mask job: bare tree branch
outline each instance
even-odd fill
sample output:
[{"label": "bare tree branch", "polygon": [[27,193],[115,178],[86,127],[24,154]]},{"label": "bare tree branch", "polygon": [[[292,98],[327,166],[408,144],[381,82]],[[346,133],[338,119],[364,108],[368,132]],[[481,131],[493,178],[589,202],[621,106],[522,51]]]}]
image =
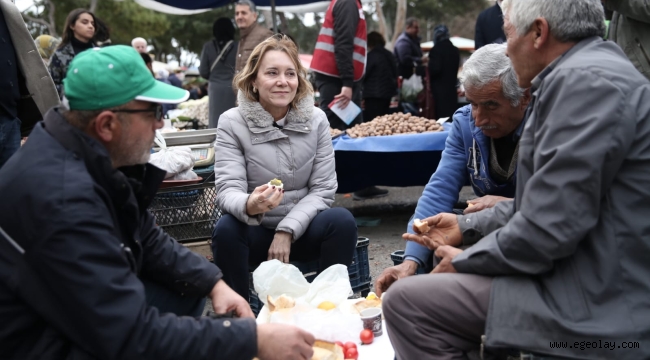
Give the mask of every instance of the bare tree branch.
[{"label": "bare tree branch", "polygon": [[390,35],[388,32],[388,28],[386,23],[386,19],[383,12],[381,5],[381,3],[377,1],[377,2],[373,3],[375,4],[376,13],[378,18],[379,32],[387,41],[388,39],[387,49],[392,50],[392,43],[390,40]]},{"label": "bare tree branch", "polygon": [[49,6],[49,23],[48,27],[51,35],[57,37],[58,37],[58,34],[56,30],[55,13],[56,8],[54,2],[50,0],[46,0]]},{"label": "bare tree branch", "polygon": [[89,7],[89,11],[93,13],[95,12],[97,6],[98,0],[91,0],[90,6]]},{"label": "bare tree branch", "polygon": [[405,24],[407,8],[407,0],[397,0],[397,5],[394,29],[392,37],[391,43],[394,44],[399,36],[402,32]]}]

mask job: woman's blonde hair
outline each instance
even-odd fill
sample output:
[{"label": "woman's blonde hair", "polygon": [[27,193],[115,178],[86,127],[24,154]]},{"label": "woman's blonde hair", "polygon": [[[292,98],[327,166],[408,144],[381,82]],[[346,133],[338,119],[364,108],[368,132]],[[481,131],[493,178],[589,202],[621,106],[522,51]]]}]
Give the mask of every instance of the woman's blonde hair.
[{"label": "woman's blonde hair", "polygon": [[302,64],[299,58],[298,49],[295,43],[288,36],[281,34],[277,34],[268,38],[256,46],[243,69],[233,78],[233,86],[240,90],[246,98],[252,101],[259,101],[259,94],[253,91],[253,82],[256,78],[258,73],[261,60],[268,51],[281,51],[286,53],[292,61],[295,67],[299,79],[296,95],[291,103],[291,107],[295,108],[297,103],[306,96],[313,96],[313,89],[310,82],[307,79],[307,70]]}]

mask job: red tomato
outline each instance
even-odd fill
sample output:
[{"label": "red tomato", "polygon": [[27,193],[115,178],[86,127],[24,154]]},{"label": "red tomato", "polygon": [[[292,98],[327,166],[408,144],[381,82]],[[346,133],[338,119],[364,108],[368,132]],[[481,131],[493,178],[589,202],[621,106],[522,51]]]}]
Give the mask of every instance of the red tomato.
[{"label": "red tomato", "polygon": [[373,342],[374,338],[374,334],[371,330],[367,329],[365,329],[361,331],[360,335],[360,339],[363,344],[370,344]]},{"label": "red tomato", "polygon": [[355,348],[348,348],[345,352],[345,359],[350,359],[357,360],[358,358],[358,351],[355,346]]},{"label": "red tomato", "polygon": [[344,347],[344,351],[345,349],[346,351],[351,348],[355,349],[356,351],[357,347],[356,343],[352,342],[346,342],[343,347]]},{"label": "red tomato", "polygon": [[344,350],[345,350],[344,344],[342,342],[338,341],[336,341],[335,344],[339,346]]}]

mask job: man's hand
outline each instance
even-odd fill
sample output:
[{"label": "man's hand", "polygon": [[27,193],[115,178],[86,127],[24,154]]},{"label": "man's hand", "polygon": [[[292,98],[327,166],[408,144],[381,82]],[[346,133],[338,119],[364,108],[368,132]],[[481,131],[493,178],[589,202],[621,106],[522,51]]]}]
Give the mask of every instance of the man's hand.
[{"label": "man's hand", "polygon": [[343,86],[341,90],[341,93],[335,96],[334,99],[335,99],[337,103],[339,103],[341,108],[343,109],[347,107],[352,98],[353,92],[352,88],[351,87],[347,87]]},{"label": "man's hand", "polygon": [[375,285],[375,290],[379,296],[389,288],[393,283],[402,278],[410,276],[415,274],[417,270],[418,264],[411,260],[406,260],[401,264],[391,267],[385,269],[378,278]]},{"label": "man's hand", "polygon": [[[460,246],[462,243],[462,236],[457,220],[456,215],[448,213],[443,213],[425,219],[421,222],[425,222],[429,225],[430,229],[426,234],[412,234],[406,233],[402,235],[403,239],[416,242],[432,250],[436,250],[440,246],[446,245],[453,246]],[[414,226],[414,231],[417,231]]]},{"label": "man's hand", "polygon": [[464,210],[464,214],[467,214],[480,211],[495,206],[498,202],[506,200],[511,200],[510,198],[498,196],[487,195],[482,197],[470,200],[467,201],[468,207]]},{"label": "man's hand", "polygon": [[258,352],[257,357],[261,360],[307,360],[311,359],[313,355],[313,351],[312,347],[315,341],[314,336],[311,334],[294,326],[274,323],[272,324],[261,324],[257,326],[257,334]]},{"label": "man's hand", "polygon": [[292,234],[281,231],[277,231],[275,235],[271,245],[268,251],[268,256],[267,260],[277,259],[284,263],[289,263],[289,258],[291,247],[292,238]]},{"label": "man's hand", "polygon": [[269,186],[268,184],[264,184],[254,189],[254,190],[248,198],[246,205],[246,211],[249,216],[254,216],[271,210],[277,207],[280,203],[283,197],[283,190],[274,186]]},{"label": "man's hand", "polygon": [[445,245],[437,248],[435,252],[435,256],[441,258],[440,262],[438,264],[431,273],[456,273],[456,270],[451,263],[454,258],[463,251],[463,250],[450,246]]},{"label": "man's hand", "polygon": [[234,311],[235,315],[240,318],[247,317],[255,319],[255,317],[247,301],[228,286],[223,280],[219,280],[210,293],[209,296],[212,302],[213,308],[216,314],[225,314],[231,311]]}]

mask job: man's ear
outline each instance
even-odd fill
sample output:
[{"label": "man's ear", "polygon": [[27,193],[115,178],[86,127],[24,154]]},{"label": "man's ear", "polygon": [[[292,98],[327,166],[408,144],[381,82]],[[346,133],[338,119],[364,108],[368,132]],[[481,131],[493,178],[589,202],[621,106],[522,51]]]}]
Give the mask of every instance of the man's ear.
[{"label": "man's ear", "polygon": [[550,33],[550,28],[548,22],[545,18],[536,18],[531,27],[531,31],[533,36],[534,45],[535,49],[541,49],[549,41]]},{"label": "man's ear", "polygon": [[122,125],[120,120],[114,112],[110,111],[103,111],[97,116],[90,126],[96,137],[100,140],[105,143],[109,143],[119,136],[121,129]]}]

